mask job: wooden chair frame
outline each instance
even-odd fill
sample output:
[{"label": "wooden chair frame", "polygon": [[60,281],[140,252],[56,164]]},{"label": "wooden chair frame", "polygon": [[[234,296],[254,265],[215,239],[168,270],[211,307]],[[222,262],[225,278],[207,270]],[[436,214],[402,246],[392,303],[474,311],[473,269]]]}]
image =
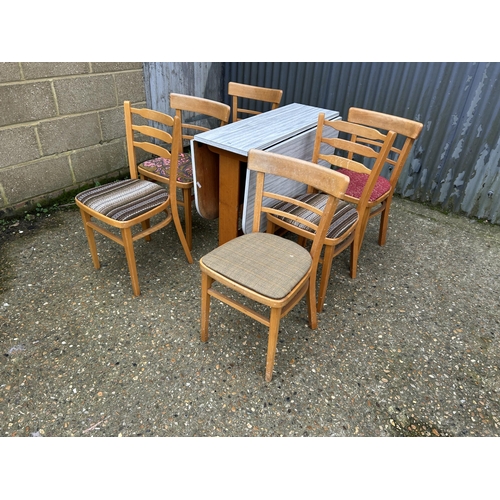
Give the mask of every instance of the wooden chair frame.
[{"label": "wooden chair frame", "polygon": [[[352,278],[356,277],[358,260],[369,213],[369,199],[379,175],[386,161],[396,136],[394,132],[390,131],[385,135],[377,130],[372,128],[338,120],[330,121],[326,120],[323,112],[318,118],[312,162],[317,164],[321,159],[333,166],[368,174],[369,177],[359,200],[342,195],[342,199],[356,205],[358,213],[358,221],[351,226],[347,231],[337,238],[326,238],[325,242],[318,296],[317,307],[318,313],[323,310],[333,259],[348,247],[350,247],[350,273]],[[284,219],[276,217],[271,214],[268,218],[268,226],[267,231],[273,233],[280,227],[299,236],[299,242],[303,245],[313,237],[309,231],[302,230],[290,222],[290,216]],[[325,126],[352,136],[350,141],[336,137],[328,137],[324,132]],[[375,161],[371,170],[361,163],[352,159],[352,153]],[[368,144],[357,144],[353,137],[365,138]],[[322,144],[326,145],[331,152],[333,147],[334,153],[321,153]],[[348,158],[337,155],[339,150],[346,151]],[[312,186],[308,185],[308,193],[318,192]]]},{"label": "wooden chair frame", "polygon": [[[380,199],[370,203],[370,213],[369,218],[381,214],[378,243],[381,246],[385,245],[387,237],[388,222],[391,203],[396,186],[400,175],[409,155],[414,143],[419,136],[423,128],[423,124],[419,122],[396,116],[359,108],[351,107],[348,113],[348,121],[354,123],[364,125],[385,131],[391,130],[404,137],[404,142],[401,148],[393,146],[386,162],[392,166],[392,171],[389,180],[391,187],[390,192]],[[363,142],[359,138],[358,142]]]},{"label": "wooden chair frame", "polygon": [[[177,209],[175,190],[172,190],[166,201],[157,207],[135,218],[125,221],[118,221],[108,217],[88,207],[77,199],[75,201],[80,210],[94,266],[97,270],[101,267],[97,251],[94,230],[124,247],[127,262],[132,283],[133,295],[140,296],[140,289],[136,264],[133,242],[141,238],[151,241],[151,234],[174,222],[180,240],[189,263],[193,262],[190,250],[183,232]],[[171,158],[172,168],[175,173],[176,171],[179,142],[177,138],[181,134],[180,121],[178,117],[174,117],[155,111],[144,108],[140,109],[131,107],[130,101],[124,101],[125,122],[130,179],[139,179],[137,164],[136,148],[151,154]],[[137,125],[133,123],[133,115],[139,116],[146,120],[154,121],[173,128],[172,134],[149,125]],[[142,134],[141,139],[149,137],[171,145],[171,151],[159,145],[134,138],[134,132]],[[166,217],[151,227],[149,219],[163,212]],[[119,230],[120,235],[115,234],[99,223],[103,223]],[[139,225],[143,226],[141,231],[133,235],[132,228]],[[92,219],[101,222],[96,224]]]},{"label": "wooden chair frame", "polygon": [[[250,150],[248,160],[248,168],[257,172],[256,183],[255,212],[252,233],[260,232],[260,212],[277,215],[286,215],[286,213],[261,204],[264,198],[270,198],[279,201],[285,201],[309,208],[318,215],[319,222],[315,224],[295,216],[295,220],[307,225],[314,234],[310,250],[311,262],[309,269],[286,296],[280,299],[274,299],[246,287],[206,266],[203,257],[200,261],[202,276],[201,325],[201,340],[205,343],[208,339],[210,297],[214,297],[268,327],[269,331],[265,378],[269,382],[272,377],[280,321],[305,295],[307,298],[309,325],[312,329],[317,328],[316,299],[316,274],[321,251],[329,224],[339,200],[347,188],[348,182],[347,177],[332,170],[301,160],[259,150]],[[281,176],[301,182],[306,182],[329,195],[323,210],[308,206],[289,197],[269,192],[264,190],[264,179],[267,174]],[[212,287],[214,281],[250,299],[270,308],[269,317]],[[228,245],[235,241],[241,241],[250,235],[243,235],[225,244]],[[276,235],[266,235],[275,239]]]},{"label": "wooden chair frame", "polygon": [[232,121],[235,122],[244,119],[238,116],[241,113],[252,115],[260,114],[261,112],[238,107],[239,98],[243,99],[243,98],[261,101],[271,103],[271,109],[275,109],[279,106],[283,94],[283,90],[249,85],[233,82],[229,82],[228,87],[228,94],[231,98],[232,102]]},{"label": "wooden chair frame", "polygon": [[[193,140],[194,134],[210,130],[210,128],[205,126],[199,125],[185,120],[185,112],[189,112],[206,117],[216,118],[219,122],[219,126],[226,125],[229,121],[231,112],[231,108],[226,104],[208,99],[182,94],[170,93],[170,107],[175,110],[175,114],[180,118],[182,131],[182,140]],[[187,133],[188,129],[194,132],[194,133]],[[182,142],[180,149],[182,151]]]},{"label": "wooden chair frame", "polygon": [[[219,120],[219,126],[225,125],[229,122],[231,108],[226,104],[204,98],[174,93],[170,93],[170,107],[175,110],[175,115],[180,119],[182,134],[179,135],[179,141],[178,148],[179,152],[183,152],[183,144],[185,140],[191,140],[194,136],[194,134],[210,130],[209,128],[195,123],[190,123],[185,120],[185,113],[190,112]],[[176,186],[182,192],[182,197],[177,199],[177,205],[183,207],[184,219],[184,229],[189,248],[192,249],[192,203],[194,199],[193,182],[184,182],[176,181]],[[139,166],[139,171],[141,178],[154,180],[154,181],[170,185],[170,179],[144,169]]]}]

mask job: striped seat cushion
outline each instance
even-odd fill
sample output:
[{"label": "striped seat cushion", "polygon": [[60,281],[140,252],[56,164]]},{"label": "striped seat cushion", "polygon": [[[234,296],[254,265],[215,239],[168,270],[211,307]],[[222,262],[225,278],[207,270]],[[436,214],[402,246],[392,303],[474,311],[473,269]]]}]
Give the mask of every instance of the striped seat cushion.
[{"label": "striped seat cushion", "polygon": [[308,251],[296,243],[287,239],[272,234],[256,232],[247,234],[233,239],[212,251],[203,257],[201,261],[205,266],[251,290],[273,299],[280,299],[286,296],[307,273],[312,263],[312,259]]},{"label": "striped seat cushion", "polygon": [[[355,206],[344,201],[339,201],[334,215],[327,233],[327,238],[335,239],[339,237],[347,231],[351,226],[357,222],[359,216]],[[293,204],[285,202],[279,202],[274,207],[317,224],[319,221],[319,216],[311,211]],[[306,193],[301,195],[296,196],[296,199],[322,210],[324,209],[328,196],[321,193],[314,193],[310,194]],[[277,217],[300,228],[311,232],[310,228],[296,221],[291,220],[284,217]]]},{"label": "striped seat cushion", "polygon": [[[341,168],[337,171],[351,178],[346,192],[346,195],[359,199],[369,176],[370,175]],[[370,196],[369,201],[374,201],[391,190],[390,182],[382,176],[379,176],[377,180],[374,188]]]},{"label": "striped seat cushion", "polygon": [[[139,167],[145,170],[157,174],[170,180],[170,159],[162,157],[158,157],[146,161],[139,165]],[[193,182],[193,172],[191,156],[187,153],[181,153],[179,156],[179,160],[177,170],[177,181],[183,183],[189,183]]]},{"label": "striped seat cushion", "polygon": [[143,214],[164,203],[169,197],[168,190],[153,182],[136,179],[128,179],[110,183],[105,185],[89,189],[78,194],[76,198],[86,206],[108,217],[118,221],[128,221]]}]

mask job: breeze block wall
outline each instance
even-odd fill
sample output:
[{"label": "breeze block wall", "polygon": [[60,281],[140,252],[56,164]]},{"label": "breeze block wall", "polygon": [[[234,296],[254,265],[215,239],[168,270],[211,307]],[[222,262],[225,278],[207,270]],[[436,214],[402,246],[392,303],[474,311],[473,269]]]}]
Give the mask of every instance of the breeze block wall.
[{"label": "breeze block wall", "polygon": [[123,101],[129,100],[138,107],[145,106],[146,100],[142,63],[132,62],[50,62],[2,62],[0,66],[0,217],[12,216],[34,207],[38,203],[47,203],[63,194],[100,181],[125,176],[128,170],[123,109]]}]

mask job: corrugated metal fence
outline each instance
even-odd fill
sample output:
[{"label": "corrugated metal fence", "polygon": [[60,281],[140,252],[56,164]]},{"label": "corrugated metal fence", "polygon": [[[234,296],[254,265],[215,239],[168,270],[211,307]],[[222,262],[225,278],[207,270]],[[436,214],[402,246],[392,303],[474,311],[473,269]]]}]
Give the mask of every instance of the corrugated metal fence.
[{"label": "corrugated metal fence", "polygon": [[401,196],[429,203],[447,210],[500,223],[500,63],[336,63],[318,62],[300,63],[288,62],[244,63],[232,62],[223,64],[221,81],[223,100],[228,103],[227,82],[233,81],[262,86],[280,88],[284,91],[282,104],[297,102],[335,110],[346,117],[349,107],[355,106],[411,118],[422,122],[424,127],[400,178],[397,191]]}]

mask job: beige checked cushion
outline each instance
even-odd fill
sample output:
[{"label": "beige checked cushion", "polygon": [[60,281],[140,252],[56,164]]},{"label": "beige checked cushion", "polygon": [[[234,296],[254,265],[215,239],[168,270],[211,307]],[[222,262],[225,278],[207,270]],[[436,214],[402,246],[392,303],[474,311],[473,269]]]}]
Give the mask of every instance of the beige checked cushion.
[{"label": "beige checked cushion", "polygon": [[271,234],[258,232],[244,235],[233,239],[204,256],[201,260],[204,265],[226,277],[246,287],[267,297],[278,299],[285,297],[304,276],[308,271],[312,263],[312,259],[308,251],[293,241]]}]

